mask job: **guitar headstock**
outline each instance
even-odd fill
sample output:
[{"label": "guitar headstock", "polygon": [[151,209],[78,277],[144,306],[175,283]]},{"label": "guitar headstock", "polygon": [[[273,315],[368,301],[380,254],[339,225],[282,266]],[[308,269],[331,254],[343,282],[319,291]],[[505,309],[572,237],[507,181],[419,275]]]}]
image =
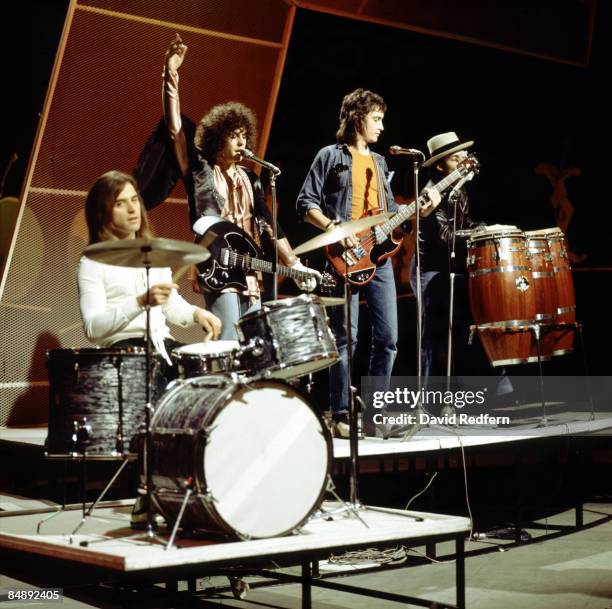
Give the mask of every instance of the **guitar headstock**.
[{"label": "guitar headstock", "polygon": [[475,155],[472,154],[467,156],[464,160],[459,163],[457,168],[460,170],[462,175],[466,175],[470,172],[473,172],[474,174],[478,174],[480,166],[479,162]]}]

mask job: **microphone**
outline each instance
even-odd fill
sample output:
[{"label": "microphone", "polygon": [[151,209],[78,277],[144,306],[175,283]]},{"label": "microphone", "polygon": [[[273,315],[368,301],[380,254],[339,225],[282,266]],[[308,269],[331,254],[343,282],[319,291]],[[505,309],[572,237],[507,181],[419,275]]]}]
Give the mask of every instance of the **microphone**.
[{"label": "microphone", "polygon": [[449,199],[454,197],[463,186],[467,182],[471,180],[474,176],[474,171],[470,171],[458,181],[454,187],[451,191],[449,195]]},{"label": "microphone", "polygon": [[281,170],[276,166],[258,157],[251,151],[247,149],[244,149],[243,152],[244,157],[253,162],[267,169],[277,176],[281,174]]},{"label": "microphone", "polygon": [[392,155],[403,155],[415,157],[421,157],[425,160],[425,154],[421,151],[417,149],[408,148],[404,148],[396,145],[394,145],[389,148],[389,153]]}]

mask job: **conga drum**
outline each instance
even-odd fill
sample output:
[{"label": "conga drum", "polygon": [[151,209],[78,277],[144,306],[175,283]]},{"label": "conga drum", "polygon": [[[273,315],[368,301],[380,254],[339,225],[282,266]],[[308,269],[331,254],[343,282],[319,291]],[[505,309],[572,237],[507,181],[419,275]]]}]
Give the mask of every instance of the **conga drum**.
[{"label": "conga drum", "polygon": [[531,266],[529,260],[524,233],[515,226],[495,225],[484,227],[473,232],[468,241],[468,284],[470,304],[475,325],[485,352],[492,366],[520,364],[528,362],[535,347],[535,336],[533,330],[536,308]]},{"label": "conga drum", "polygon": [[[555,337],[553,333],[553,327],[556,311],[556,290],[551,253],[549,248],[548,235],[549,229],[525,231],[526,244],[528,255],[532,269],[532,273],[536,312],[535,321],[540,327],[540,344],[539,354],[542,360],[549,360],[552,354]],[[529,361],[537,361],[538,351],[536,347],[532,352]]]},{"label": "conga drum", "polygon": [[563,355],[572,352],[576,317],[575,292],[565,235],[559,227],[547,229],[548,244],[552,261],[554,283],[556,296],[554,320],[557,326],[562,326],[553,332],[554,337],[552,355]]}]

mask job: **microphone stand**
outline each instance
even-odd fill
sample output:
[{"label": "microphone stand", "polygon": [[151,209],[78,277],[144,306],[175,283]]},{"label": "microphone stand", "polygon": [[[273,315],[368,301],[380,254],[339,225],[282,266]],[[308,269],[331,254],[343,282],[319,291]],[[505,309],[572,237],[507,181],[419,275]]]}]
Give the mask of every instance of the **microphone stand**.
[{"label": "microphone stand", "polygon": [[449,307],[447,349],[446,384],[446,391],[450,390],[450,381],[453,359],[453,332],[454,310],[454,286],[455,278],[454,265],[456,257],[456,234],[457,206],[459,194],[459,190],[453,190],[450,194],[448,199],[449,205],[453,206],[452,234],[451,245],[451,249],[449,259]]},{"label": "microphone stand", "polygon": [[414,411],[416,422],[408,426],[400,441],[407,441],[411,439],[420,427],[420,415],[423,411],[421,402],[422,398],[422,388],[423,384],[422,375],[422,290],[420,256],[420,204],[419,181],[419,173],[420,165],[419,161],[413,160],[413,177],[415,197],[415,247],[416,269],[416,306],[417,310],[416,319],[417,353],[417,379],[418,399]]},{"label": "microphone stand", "polygon": [[275,302],[278,298],[278,231],[277,208],[276,183],[277,172],[274,171],[270,168],[268,168],[269,174],[269,179],[272,198],[272,209],[274,252],[272,267],[273,279],[273,299]]}]

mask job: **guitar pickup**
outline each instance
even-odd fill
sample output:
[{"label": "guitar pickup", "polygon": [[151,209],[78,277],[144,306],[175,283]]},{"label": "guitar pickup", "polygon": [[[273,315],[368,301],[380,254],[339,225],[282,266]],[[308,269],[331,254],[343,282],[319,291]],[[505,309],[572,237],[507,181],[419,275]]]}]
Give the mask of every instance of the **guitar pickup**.
[{"label": "guitar pickup", "polygon": [[353,266],[357,264],[358,260],[353,254],[353,250],[347,250],[343,252],[341,256],[343,260],[348,267]]},{"label": "guitar pickup", "polygon": [[222,248],[220,255],[220,264],[227,267],[229,264],[229,255],[230,251],[226,248]]}]

